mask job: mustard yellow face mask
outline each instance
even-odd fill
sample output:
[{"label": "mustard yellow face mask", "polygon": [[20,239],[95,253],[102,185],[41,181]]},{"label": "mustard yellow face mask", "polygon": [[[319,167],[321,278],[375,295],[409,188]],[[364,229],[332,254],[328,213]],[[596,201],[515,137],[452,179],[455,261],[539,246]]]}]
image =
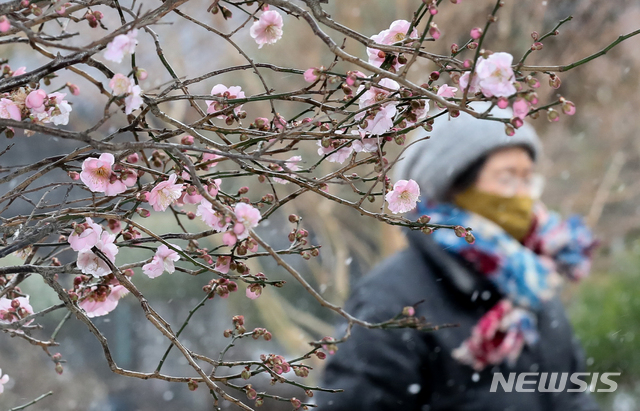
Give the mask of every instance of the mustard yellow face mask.
[{"label": "mustard yellow face mask", "polygon": [[533,199],[527,196],[520,196],[506,197],[477,190],[474,186],[455,196],[454,203],[459,207],[480,215],[496,223],[512,236],[520,242],[528,232],[531,226],[533,218]]}]

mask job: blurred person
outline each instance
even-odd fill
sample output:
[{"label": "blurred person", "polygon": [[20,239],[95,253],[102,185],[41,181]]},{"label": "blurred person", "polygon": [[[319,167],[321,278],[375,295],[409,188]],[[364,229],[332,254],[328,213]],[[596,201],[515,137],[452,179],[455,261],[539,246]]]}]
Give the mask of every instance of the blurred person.
[{"label": "blurred person", "polygon": [[[410,307],[432,325],[453,324],[458,326],[431,331],[408,329],[368,329],[354,325],[351,336],[328,359],[321,386],[345,391],[341,393],[317,393],[316,400],[320,411],[395,410],[503,411],[508,410],[546,411],[561,410],[583,411],[599,409],[593,397],[586,392],[568,392],[579,387],[567,378],[561,392],[543,392],[545,387],[562,385],[561,374],[553,381],[550,373],[571,373],[584,371],[584,357],[558,296],[561,277],[579,279],[588,274],[594,241],[591,233],[577,216],[563,221],[537,200],[541,190],[535,167],[541,155],[540,141],[533,128],[527,123],[511,137],[506,136],[503,123],[476,119],[464,112],[457,119],[437,118],[430,139],[410,146],[396,166],[396,180],[416,180],[422,193],[417,209],[406,217],[415,220],[422,215],[429,215],[433,223],[471,227],[475,240],[462,238],[450,229],[439,229],[428,235],[420,231],[404,229],[410,246],[385,260],[359,281],[345,307],[346,311],[358,318],[373,323],[389,320]],[[524,386],[530,392],[507,392],[501,384],[491,392],[495,372],[509,380],[509,373],[532,373]],[[495,109],[492,115],[509,118],[511,111]],[[544,372],[548,378],[539,386],[539,378]],[[340,337],[347,328],[344,324],[337,332]],[[479,111],[487,106],[474,106]]]}]

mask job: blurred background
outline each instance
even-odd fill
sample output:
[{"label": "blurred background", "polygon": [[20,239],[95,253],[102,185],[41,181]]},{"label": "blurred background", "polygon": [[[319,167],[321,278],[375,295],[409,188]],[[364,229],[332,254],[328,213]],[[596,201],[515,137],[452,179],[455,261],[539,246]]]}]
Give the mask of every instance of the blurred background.
[{"label": "blurred background", "polygon": [[[544,116],[532,122],[542,137],[546,156],[540,167],[547,180],[543,199],[551,209],[585,215],[601,241],[592,276],[580,284],[568,284],[563,292],[573,325],[585,348],[589,369],[598,372],[621,372],[616,393],[596,395],[604,410],[629,411],[640,408],[640,177],[640,142],[636,110],[640,105],[640,38],[631,38],[596,60],[559,75],[563,82],[559,90],[548,87],[544,78],[538,92],[542,103],[561,95],[575,103],[578,113],[550,125]],[[19,405],[51,389],[56,393],[33,409],[44,410],[189,410],[210,407],[210,395],[204,387],[192,393],[183,385],[121,377],[110,372],[98,343],[82,324],[71,318],[60,331],[58,350],[68,362],[61,377],[41,349],[4,335],[0,336],[0,367],[13,378],[2,397],[3,408]],[[302,216],[302,227],[310,232],[311,243],[323,245],[319,257],[306,262],[297,256],[288,259],[329,301],[341,305],[349,295],[350,285],[378,262],[406,245],[399,230],[309,194],[287,205],[260,226],[258,232],[276,248],[286,248],[291,224],[285,220],[290,212]],[[215,357],[229,342],[221,336],[235,314],[245,314],[248,329],[265,326],[275,336],[271,342],[240,341],[225,359],[257,359],[263,351],[294,357],[309,350],[308,342],[332,334],[336,316],[321,307],[268,259],[250,262],[252,272],[264,271],[270,279],[284,278],[288,285],[276,291],[268,287],[260,298],[250,302],[241,290],[226,300],[213,299],[195,314],[181,340],[195,351]],[[544,50],[532,53],[526,63],[538,65],[569,64],[602,49],[620,35],[638,29],[640,3],[626,0],[506,1],[486,39],[485,49],[512,53],[516,62],[532,43],[531,32],[547,33],[560,19],[573,15],[557,36],[544,41]],[[169,62],[180,77],[192,78],[222,67],[247,63],[229,43],[173,14],[165,20],[173,24],[155,26]],[[144,318],[134,298],[129,296],[111,314],[94,320],[112,345],[116,362],[123,368],[152,372],[167,347],[167,342]],[[333,57],[303,22],[285,16],[284,37],[276,44],[258,49],[245,28],[232,38],[256,61],[302,69],[332,64]],[[181,324],[192,308],[205,296],[201,289],[211,277],[185,280],[179,272],[151,281],[138,270],[133,280],[154,306],[171,324]],[[371,37],[398,19],[411,20],[419,0],[354,0],[343,2],[331,0],[326,8],[335,20]],[[429,45],[429,51],[446,55],[452,43],[465,44],[472,27],[483,26],[494,0],[465,0],[457,6],[444,0],[435,19],[443,36]],[[0,157],[0,166],[23,164],[76,147],[73,143],[42,136],[1,138],[0,148],[15,142],[10,156]],[[106,101],[89,82],[62,72],[54,83],[74,82],[81,87],[81,96],[68,96],[74,105],[69,128],[86,129],[98,121]],[[141,32],[136,59],[150,74],[141,87],[148,93],[171,79],[158,60],[151,37]],[[189,88],[193,94],[207,94],[215,84],[241,85],[247,96],[265,91],[250,70],[211,78]],[[179,9],[227,33],[247,18],[233,8],[233,19],[205,13],[208,2],[191,1]],[[12,67],[34,68],[48,61],[33,54],[26,44],[2,49]],[[299,75],[261,71],[270,86],[279,91],[293,90],[306,84]],[[42,309],[58,301],[37,277],[30,278],[23,288]],[[266,193],[255,178],[250,181],[224,180],[222,190],[233,192],[243,185],[250,185],[249,198],[256,200]],[[163,107],[170,116],[188,121],[196,120],[196,114],[186,103],[176,102]],[[162,370],[175,376],[191,372],[175,349]],[[304,399],[302,390],[270,385],[267,378],[253,383],[256,388]],[[408,77],[419,84],[426,81],[435,64],[418,60]],[[69,25],[68,31],[81,31],[82,37],[72,40],[79,45],[102,33],[81,25]],[[270,114],[268,104],[244,105],[249,119]],[[44,321],[43,338],[50,334],[65,313],[56,313]],[[292,103],[276,102],[277,110],[286,117],[301,110]],[[165,233],[167,221],[153,215],[144,225]],[[366,49],[350,40],[345,44],[348,52],[366,59]],[[140,261],[141,255],[122,249],[117,262]],[[106,133],[126,123],[122,113],[100,130]],[[289,410],[290,404],[266,400],[264,410]],[[103,9],[108,27],[113,30],[118,17],[112,10]],[[317,147],[311,143],[296,154],[315,159]],[[352,199],[349,187],[330,186],[332,193]],[[21,203],[4,214],[30,213],[28,203]],[[305,382],[315,385],[322,363],[309,363],[316,368]],[[115,71],[128,72],[126,59],[121,65],[109,64]],[[0,265],[20,264],[14,256],[0,260]],[[82,67],[106,84],[108,80],[89,67]],[[295,188],[279,185],[279,194],[285,195]],[[194,220],[188,228],[202,230],[202,224]],[[343,43],[340,34],[328,31],[337,43]],[[321,176],[332,166],[325,163],[317,172]],[[334,71],[357,69],[341,63]],[[214,239],[199,244],[211,248],[217,245]],[[50,175],[53,180],[67,178],[62,172]],[[218,168],[233,168],[224,161]],[[444,75],[438,83],[451,83]]]}]

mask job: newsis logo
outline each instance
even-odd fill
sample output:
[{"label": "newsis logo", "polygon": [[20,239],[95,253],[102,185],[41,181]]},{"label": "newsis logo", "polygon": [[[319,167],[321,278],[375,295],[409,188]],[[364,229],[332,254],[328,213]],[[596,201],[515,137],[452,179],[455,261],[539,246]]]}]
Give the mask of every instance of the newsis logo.
[{"label": "newsis logo", "polygon": [[622,373],[597,373],[577,372],[570,375],[567,373],[528,372],[519,374],[515,373],[509,373],[508,379],[504,377],[503,373],[494,373],[492,383],[490,388],[490,392],[497,392],[499,384],[504,392],[524,392],[545,392],[561,392],[565,390],[568,381],[572,384],[574,388],[570,388],[565,391],[570,392],[584,392],[588,390],[591,392],[614,392],[617,388],[617,383],[609,378],[620,376]]}]

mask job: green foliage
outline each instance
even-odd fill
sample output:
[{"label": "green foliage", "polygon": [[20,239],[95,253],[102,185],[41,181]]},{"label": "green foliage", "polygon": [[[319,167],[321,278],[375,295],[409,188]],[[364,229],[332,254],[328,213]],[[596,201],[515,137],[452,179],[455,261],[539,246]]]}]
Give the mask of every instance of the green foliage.
[{"label": "green foliage", "polygon": [[622,372],[621,376],[615,380],[624,385],[629,384],[640,379],[640,309],[640,253],[624,255],[608,272],[594,274],[592,278],[580,285],[569,307],[569,313],[577,335],[581,340],[588,360],[589,372]]}]

